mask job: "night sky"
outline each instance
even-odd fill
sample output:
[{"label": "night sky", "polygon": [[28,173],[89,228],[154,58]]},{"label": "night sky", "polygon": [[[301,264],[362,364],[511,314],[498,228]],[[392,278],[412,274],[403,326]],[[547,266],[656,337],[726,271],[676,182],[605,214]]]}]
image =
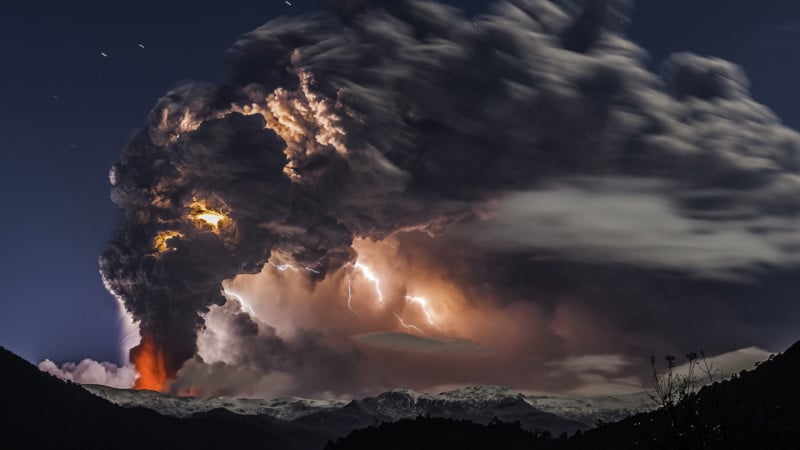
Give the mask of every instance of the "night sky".
[{"label": "night sky", "polygon": [[[227,77],[223,54],[239,36],[280,15],[300,15],[319,6],[310,0],[293,0],[291,7],[281,0],[213,2],[202,1],[64,2],[30,0],[0,4],[0,53],[3,63],[0,72],[0,114],[3,139],[0,177],[3,209],[0,280],[0,344],[35,363],[47,357],[58,362],[89,357],[98,360],[119,361],[119,331],[117,305],[101,284],[97,260],[123,220],[120,210],[109,198],[109,169],[132,136],[143,126],[144,118],[161,95],[186,80],[219,82]],[[652,69],[674,51],[686,51],[722,58],[742,66],[750,80],[753,99],[769,107],[788,126],[800,130],[800,105],[797,101],[800,66],[795,57],[800,47],[800,3],[783,0],[750,1],[736,0],[638,1],[627,35],[650,53]],[[800,329],[771,337],[766,344],[776,351],[800,336]],[[480,13],[489,1],[452,1],[472,13]],[[780,274],[776,274],[776,290],[793,286]]]}]

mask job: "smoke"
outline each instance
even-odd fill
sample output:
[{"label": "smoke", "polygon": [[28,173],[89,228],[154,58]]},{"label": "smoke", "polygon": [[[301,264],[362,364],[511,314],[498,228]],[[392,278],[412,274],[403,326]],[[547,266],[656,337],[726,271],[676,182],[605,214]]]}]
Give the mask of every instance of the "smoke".
[{"label": "smoke", "polygon": [[[508,192],[491,210],[491,219],[459,226],[458,233],[487,248],[512,250],[526,248],[530,251],[554,250],[553,258],[599,262],[619,262],[637,266],[684,272],[688,276],[737,280],[748,276],[747,268],[754,273],[767,264],[795,265],[799,262],[797,253],[787,250],[786,243],[799,237],[792,229],[792,218],[742,217],[721,222],[708,217],[680,214],[677,197],[694,196],[695,192],[681,192],[681,188],[656,180],[608,178],[598,179],[561,180],[558,184],[529,192]],[[753,233],[758,227],[784,229],[782,233]]]},{"label": "smoke", "polygon": [[131,365],[124,365],[120,367],[114,364],[106,362],[99,362],[89,359],[85,359],[78,363],[67,362],[59,366],[49,359],[46,359],[37,365],[41,371],[48,373],[64,380],[68,380],[80,384],[96,384],[109,386],[121,389],[127,389],[132,387],[137,376],[136,369]]},{"label": "smoke", "polygon": [[[792,226],[799,200],[800,136],[750,97],[746,76],[733,63],[687,54],[673,55],[656,75],[646,68],[646,53],[622,35],[628,4],[622,1],[582,2],[566,7],[547,0],[502,1],[476,20],[437,2],[404,0],[388,2],[335,2],[329,12],[296,19],[277,19],[243,36],[226,55],[233,76],[221,85],[190,84],[171,91],[156,104],[145,127],[129,144],[111,170],[112,198],[125,212],[126,222],[100,259],[103,278],[139,324],[142,336],[158,348],[174,390],[207,388],[205,394],[233,392],[231,386],[280,386],[279,392],[368,389],[393,384],[449,384],[455,380],[559,383],[533,371],[543,362],[568,354],[596,354],[678,346],[704,332],[711,346],[754,344],[730,341],[730,331],[687,322],[680,302],[691,302],[739,326],[739,339],[755,339],[758,331],[743,318],[740,293],[724,296],[776,267],[789,272],[796,266],[797,231]],[[440,364],[431,352],[386,352],[386,347],[413,349],[423,345],[462,348]],[[370,265],[382,282],[380,288],[355,261]],[[416,334],[426,341],[405,339],[379,332]],[[428,306],[440,320],[428,324]],[[666,299],[668,292],[680,292],[681,300]]]}]

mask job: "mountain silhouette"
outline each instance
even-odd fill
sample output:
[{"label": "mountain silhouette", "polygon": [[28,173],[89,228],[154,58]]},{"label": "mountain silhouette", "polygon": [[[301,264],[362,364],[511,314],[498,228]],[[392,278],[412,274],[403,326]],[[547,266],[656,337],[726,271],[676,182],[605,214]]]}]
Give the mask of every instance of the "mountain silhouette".
[{"label": "mountain silhouette", "polygon": [[607,424],[589,431],[575,439],[575,443],[589,445],[575,448],[618,449],[652,448],[657,449],[800,449],[800,341],[781,354],[761,363],[753,370],[733,374],[729,379],[704,387],[694,396],[670,409],[663,408],[653,412],[637,415],[616,423]]},{"label": "mountain silhouette", "polygon": [[6,449],[192,449],[247,449],[260,448],[295,449],[289,439],[278,435],[268,423],[256,420],[248,421],[228,412],[216,411],[186,419],[167,417],[143,408],[122,408],[90,393],[77,384],[63,381],[40,370],[4,348],[0,347],[0,371],[3,375],[5,392],[0,415],[0,447]]}]

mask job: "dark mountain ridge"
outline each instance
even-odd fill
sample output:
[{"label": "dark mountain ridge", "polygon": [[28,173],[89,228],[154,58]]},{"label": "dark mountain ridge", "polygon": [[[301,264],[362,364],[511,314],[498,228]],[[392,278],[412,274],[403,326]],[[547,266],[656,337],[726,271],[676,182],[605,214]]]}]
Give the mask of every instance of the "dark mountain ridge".
[{"label": "dark mountain ridge", "polygon": [[225,411],[218,411],[189,419],[166,417],[144,408],[123,408],[91,394],[77,384],[66,382],[44,372],[0,346],[0,369],[6,390],[0,422],[0,447],[7,449],[176,449],[184,448],[201,449],[275,448],[294,449],[292,442],[276,433],[271,424],[261,421],[247,421]]}]

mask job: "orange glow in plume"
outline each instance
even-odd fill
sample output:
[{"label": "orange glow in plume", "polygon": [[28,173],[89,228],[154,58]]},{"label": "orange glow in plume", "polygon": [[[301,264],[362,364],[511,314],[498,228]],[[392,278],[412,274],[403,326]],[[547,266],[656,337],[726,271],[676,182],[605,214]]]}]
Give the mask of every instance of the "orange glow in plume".
[{"label": "orange glow in plume", "polygon": [[141,390],[151,390],[161,392],[165,392],[169,384],[162,352],[156,347],[151,339],[143,336],[141,344],[132,351],[132,361],[139,373],[139,377],[134,384],[134,389]]},{"label": "orange glow in plume", "polygon": [[230,219],[224,211],[220,209],[212,209],[205,200],[194,199],[192,203],[189,206],[190,212],[189,217],[198,227],[203,228],[203,227],[210,228],[214,233],[219,235],[222,227],[226,225]]},{"label": "orange glow in plume", "polygon": [[171,246],[169,243],[171,239],[176,238],[180,239],[184,237],[184,234],[177,231],[163,231],[158,233],[154,239],[153,247],[157,254],[163,254],[170,251],[174,251],[175,247]]}]

